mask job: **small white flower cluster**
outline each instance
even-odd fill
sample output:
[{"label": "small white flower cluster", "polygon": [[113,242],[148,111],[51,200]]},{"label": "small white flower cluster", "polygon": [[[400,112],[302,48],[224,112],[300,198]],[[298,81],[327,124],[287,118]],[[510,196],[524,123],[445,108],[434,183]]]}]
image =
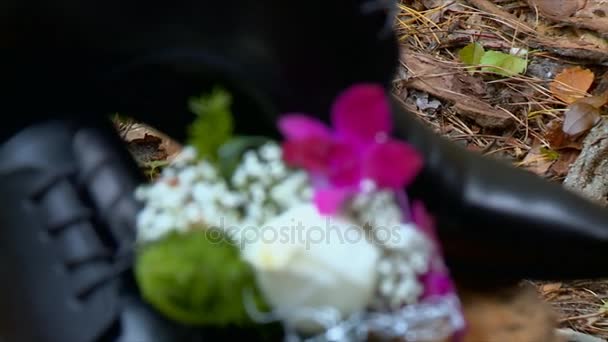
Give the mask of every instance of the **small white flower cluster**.
[{"label": "small white flower cluster", "polygon": [[268,144],[263,146],[257,151],[249,151],[244,154],[243,161],[234,172],[231,181],[234,190],[245,195],[247,199],[246,212],[241,223],[245,225],[260,225],[294,206],[308,202],[312,197],[312,189],[309,183],[308,175],[303,171],[289,171],[282,160],[280,147],[275,144]]},{"label": "small white flower cluster", "polygon": [[[365,181],[367,190],[354,197],[349,206],[349,210],[356,218],[360,222],[371,228],[373,232],[379,234],[389,232],[397,225],[401,223],[403,218],[402,209],[396,204],[394,193],[390,191],[376,191],[372,181]],[[387,240],[384,236],[376,236],[376,239],[380,241]],[[390,241],[384,241],[385,244],[390,243]],[[394,248],[401,248],[401,246],[394,246]]]},{"label": "small white flower cluster", "polygon": [[420,276],[428,271],[431,256],[432,246],[430,242],[413,224],[403,223],[403,217],[402,208],[398,205],[394,193],[389,191],[376,191],[373,186],[368,186],[368,190],[355,197],[351,203],[349,211],[355,214],[358,221],[368,228],[377,245],[382,249],[383,253],[377,268],[378,275],[377,296],[371,305],[378,309],[395,309],[404,305],[416,303],[424,290],[423,286],[419,280]]},{"label": "small white flower cluster", "polygon": [[416,303],[424,291],[423,285],[420,281],[420,276],[427,272],[429,268],[431,246],[430,243],[413,225],[403,224],[398,234],[403,241],[403,248],[386,253],[380,262],[378,267],[379,281],[378,289],[380,296],[378,303],[382,307],[388,307],[392,309],[398,308],[404,305]]},{"label": "small white flower cluster", "polygon": [[140,212],[137,220],[138,240],[145,242],[154,241],[173,231],[184,231],[195,228],[209,226],[223,229],[238,240],[240,236],[238,231],[247,226],[258,226],[292,206],[301,203],[309,202],[312,193],[307,176],[304,172],[289,170],[282,162],[280,146],[269,142],[258,149],[260,150],[246,152],[241,163],[237,167],[229,181],[225,180],[213,164],[206,161],[197,161],[195,149],[187,146],[172,164],[163,169],[159,179],[153,183],[139,187],[136,192],[137,199],[145,203],[144,209]]}]

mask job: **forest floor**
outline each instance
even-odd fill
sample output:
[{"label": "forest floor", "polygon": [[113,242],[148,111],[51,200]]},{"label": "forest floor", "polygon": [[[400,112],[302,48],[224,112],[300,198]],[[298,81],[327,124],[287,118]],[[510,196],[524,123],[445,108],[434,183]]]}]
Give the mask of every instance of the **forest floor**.
[{"label": "forest floor", "polygon": [[[396,22],[397,31],[403,50],[400,69],[395,80],[395,94],[407,108],[415,112],[438,133],[474,151],[505,160],[551,181],[558,182],[606,206],[608,192],[607,148],[593,149],[589,147],[608,140],[608,125],[603,121],[608,93],[608,2],[604,0],[571,1],[543,0],[471,0],[465,1],[443,0],[414,0],[401,2]],[[579,281],[568,283],[534,283],[540,297],[551,305],[557,313],[560,326],[608,339],[608,281]]]},{"label": "forest floor", "polygon": [[[499,158],[554,182],[558,182],[603,205],[608,205],[608,122],[604,120],[608,98],[608,5],[607,0],[413,0],[401,1],[395,24],[403,52],[400,67],[394,81],[394,94],[406,108],[414,112],[438,133],[469,149],[493,158]],[[558,326],[604,339],[608,338],[608,280],[580,281],[573,282],[545,283],[527,282],[540,300],[555,312]],[[120,129],[130,148],[146,171],[153,173],[179,151],[180,147],[162,134],[138,123],[122,122]]]}]

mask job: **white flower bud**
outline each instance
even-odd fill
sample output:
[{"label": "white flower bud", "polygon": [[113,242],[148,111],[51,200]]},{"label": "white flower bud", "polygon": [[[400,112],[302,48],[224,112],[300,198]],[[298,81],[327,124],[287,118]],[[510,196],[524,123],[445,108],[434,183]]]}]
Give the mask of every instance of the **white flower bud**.
[{"label": "white flower bud", "polygon": [[256,169],[261,167],[261,164],[256,153],[253,151],[249,151],[244,154],[242,164],[247,173],[252,173],[252,170]]},{"label": "white flower bud", "polygon": [[249,188],[249,192],[251,193],[253,202],[256,203],[262,203],[266,198],[266,193],[264,188],[262,185],[258,183],[253,183],[255,184],[251,184]]},{"label": "white flower bud", "polygon": [[423,289],[420,283],[413,277],[405,277],[398,283],[395,290],[393,299],[392,304],[397,304],[402,303],[409,304],[413,304],[417,302],[419,297],[422,293]]},{"label": "white flower bud", "polygon": [[220,198],[220,203],[223,205],[227,207],[234,208],[239,206],[243,204],[244,202],[244,197],[239,194],[229,192]]},{"label": "white flower bud", "polygon": [[191,223],[194,224],[202,222],[203,218],[201,210],[193,203],[192,203],[185,205],[183,214],[186,219]]},{"label": "white flower bud", "polygon": [[429,267],[429,259],[427,255],[421,253],[417,253],[412,255],[411,255],[409,259],[409,264],[413,270],[415,272],[418,274],[422,274],[428,271]]},{"label": "white flower bud", "polygon": [[281,159],[282,155],[282,151],[280,147],[276,144],[270,143],[271,144],[266,144],[260,148],[260,155],[267,161],[272,161]]},{"label": "white flower bud", "polygon": [[245,171],[242,167],[238,167],[234,172],[232,176],[232,184],[238,187],[243,187],[246,185],[247,179],[247,175]]},{"label": "white flower bud", "polygon": [[157,184],[157,185],[150,189],[149,198],[150,205],[155,206],[162,208],[179,208],[185,201],[188,195],[187,189],[182,187],[173,187],[164,182],[162,182]]},{"label": "white flower bud", "polygon": [[395,282],[393,278],[383,278],[380,284],[379,289],[380,294],[387,297],[391,296],[394,291],[395,287]]},{"label": "white flower bud", "polygon": [[398,229],[391,229],[392,234],[391,238],[384,241],[384,247],[395,250],[400,250],[409,253],[414,249],[418,251],[423,251],[427,250],[428,241],[424,237],[416,228],[416,227],[410,224],[400,224]]},{"label": "white flower bud", "polygon": [[206,183],[197,183],[192,187],[191,194],[193,199],[200,207],[204,207],[209,205],[214,201],[216,197],[214,191],[213,185]]},{"label": "white flower bud", "polygon": [[169,166],[169,167],[164,168],[161,172],[160,178],[162,179],[166,179],[173,178],[177,176],[177,170],[174,168]]},{"label": "white flower bud", "polygon": [[175,218],[174,216],[166,212],[161,212],[163,213],[158,214],[156,218],[155,223],[156,226],[168,229],[174,228]]},{"label": "white flower bud", "polygon": [[250,222],[252,222],[252,224],[259,224],[260,221],[263,216],[263,213],[261,207],[257,205],[249,205],[246,209],[246,220]]},{"label": "white flower bud", "polygon": [[154,209],[149,207],[145,207],[144,209],[139,212],[136,218],[136,224],[138,228],[138,230],[140,230],[144,229],[150,225],[155,221],[156,217],[156,213]]},{"label": "white flower bud", "polygon": [[285,165],[279,162],[273,162],[273,163],[269,165],[270,173],[271,176],[276,178],[280,178],[284,177],[287,173],[287,169]]},{"label": "white flower bud", "polygon": [[199,175],[196,169],[191,167],[188,167],[181,171],[177,176],[180,186],[189,186],[195,182]]},{"label": "white flower bud", "polygon": [[192,146],[187,146],[183,147],[179,154],[174,158],[173,163],[174,164],[179,165],[183,165],[187,163],[191,162],[196,159],[197,154],[196,149]]},{"label": "white flower bud", "polygon": [[136,200],[140,201],[144,201],[147,199],[149,191],[149,188],[146,186],[138,186],[135,190],[135,191],[134,195]]},{"label": "white flower bud", "polygon": [[201,162],[203,163],[199,163],[197,168],[201,175],[205,180],[213,180],[217,179],[218,175],[217,171],[213,166],[206,162]]},{"label": "white flower bud", "polygon": [[296,172],[284,179],[270,190],[270,198],[283,207],[290,207],[296,205],[301,202],[301,199],[306,198],[304,195],[297,193],[299,192],[310,191],[310,196],[312,196],[312,190],[308,184],[308,176],[301,172]]},{"label": "white flower bud", "polygon": [[407,258],[401,257],[397,259],[397,265],[395,271],[397,274],[404,275],[412,276],[414,273],[414,271],[412,267],[409,263]]},{"label": "white flower bud", "polygon": [[[149,222],[146,222],[150,218],[144,217],[140,219],[143,221],[139,226],[137,239],[141,241],[148,242],[157,240],[165,235],[169,233],[176,228],[174,224],[175,222],[174,218],[170,215],[166,213],[160,213],[153,216]],[[146,215],[151,215],[149,214],[143,214]]]}]

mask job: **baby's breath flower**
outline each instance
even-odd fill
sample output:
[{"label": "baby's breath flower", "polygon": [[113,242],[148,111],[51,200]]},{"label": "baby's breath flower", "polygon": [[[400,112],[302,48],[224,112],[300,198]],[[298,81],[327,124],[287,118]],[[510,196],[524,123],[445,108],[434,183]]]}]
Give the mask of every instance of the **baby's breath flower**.
[{"label": "baby's breath flower", "polygon": [[195,168],[188,168],[183,170],[183,171],[176,175],[176,177],[181,187],[191,186],[201,175],[197,169]]},{"label": "baby's breath flower", "polygon": [[290,171],[281,159],[281,149],[277,144],[269,143],[256,150],[249,151],[244,154],[242,161],[237,167],[228,181],[221,177],[219,172],[214,165],[206,161],[197,161],[195,150],[187,146],[173,163],[164,169],[159,180],[154,183],[140,187],[136,191],[137,200],[145,202],[146,207],[142,212],[138,221],[138,229],[141,240],[154,240],[171,231],[187,230],[191,227],[210,226],[229,230],[235,236],[239,236],[239,230],[246,226],[258,226],[293,206],[308,202],[312,192],[306,173],[299,171]]},{"label": "baby's breath flower", "polygon": [[375,190],[374,184],[362,184],[363,191],[351,200],[349,211],[371,232],[376,244],[382,248],[383,252],[377,268],[378,275],[377,296],[373,304],[375,307],[392,309],[416,302],[419,298],[423,291],[423,286],[418,278],[428,270],[431,254],[431,244],[415,225],[404,223],[402,209],[398,204],[394,193],[390,191]]},{"label": "baby's breath flower", "polygon": [[260,150],[260,154],[262,158],[263,158],[267,161],[276,161],[281,159],[282,153],[281,149],[278,145],[274,144],[265,144]]},{"label": "baby's breath flower", "polygon": [[271,176],[277,178],[281,178],[287,175],[287,169],[284,164],[274,161],[276,162],[272,162],[269,166]]},{"label": "baby's breath flower", "polygon": [[177,166],[181,166],[190,162],[194,161],[197,155],[196,149],[192,146],[185,146],[180,152],[173,160],[173,164]]},{"label": "baby's breath flower", "polygon": [[423,293],[423,288],[420,282],[416,278],[415,274],[411,273],[402,277],[400,281],[397,284],[391,297],[391,306],[398,307],[402,305],[413,304],[417,302],[419,297]]}]

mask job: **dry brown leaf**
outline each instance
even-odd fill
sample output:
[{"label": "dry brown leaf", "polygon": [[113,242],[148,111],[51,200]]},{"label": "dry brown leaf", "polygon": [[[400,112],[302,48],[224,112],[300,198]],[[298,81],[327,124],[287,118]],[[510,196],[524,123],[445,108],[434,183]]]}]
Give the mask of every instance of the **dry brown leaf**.
[{"label": "dry brown leaf", "polygon": [[583,98],[577,101],[578,102],[585,103],[590,105],[596,108],[600,108],[605,105],[608,101],[608,92],[603,93],[605,94],[593,96]]},{"label": "dry brown leaf", "polygon": [[576,137],[586,132],[599,122],[600,118],[600,110],[596,107],[584,102],[577,101],[569,106],[564,115],[564,120],[562,128],[565,134],[571,137]]},{"label": "dry brown leaf", "polygon": [[151,134],[145,133],[144,137],[134,139],[128,142],[127,145],[128,150],[130,151],[138,163],[143,164],[154,161],[158,161],[166,159],[168,155],[160,146],[162,142],[162,139],[156,136]]},{"label": "dry brown leaf", "polygon": [[536,141],[531,149],[526,156],[518,165],[531,172],[542,177],[546,176],[548,171],[551,167],[555,161],[550,159],[544,154],[542,152],[542,147],[538,140]]},{"label": "dry brown leaf", "polygon": [[140,139],[144,139],[148,136],[152,135],[153,136],[162,139],[157,149],[164,151],[167,161],[171,161],[180,153],[182,149],[182,145],[169,137],[167,135],[156,129],[144,124],[137,123],[126,133],[125,138],[126,142],[130,143],[135,140]]},{"label": "dry brown leaf", "polygon": [[574,163],[581,152],[580,150],[572,149],[566,149],[568,150],[561,151],[558,160],[551,166],[550,171],[554,176],[561,178],[567,176],[571,166]]},{"label": "dry brown leaf", "polygon": [[562,129],[562,120],[554,119],[548,123],[544,138],[548,143],[551,149],[557,151],[564,149],[569,149],[582,150],[582,142],[575,140],[570,137],[566,135]]},{"label": "dry brown leaf", "polygon": [[584,97],[586,92],[588,91],[594,80],[595,76],[592,71],[577,66],[577,67],[566,68],[555,77],[554,81],[550,84],[550,89],[554,96],[569,104],[573,103]]}]

